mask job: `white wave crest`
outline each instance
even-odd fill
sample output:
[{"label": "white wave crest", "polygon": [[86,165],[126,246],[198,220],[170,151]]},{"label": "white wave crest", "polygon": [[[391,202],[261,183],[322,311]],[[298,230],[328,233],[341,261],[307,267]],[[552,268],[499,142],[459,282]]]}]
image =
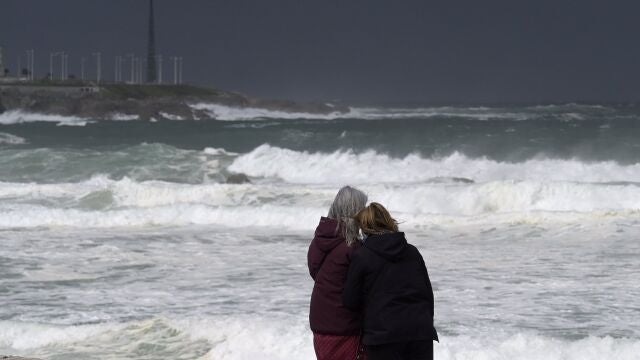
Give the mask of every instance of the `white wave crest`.
[{"label": "white wave crest", "polygon": [[109,121],[110,120],[119,121],[129,121],[138,120],[140,116],[132,114],[116,113],[114,113],[108,116]]},{"label": "white wave crest", "polygon": [[587,163],[578,160],[534,159],[518,163],[500,162],[483,158],[473,159],[457,153],[441,158],[424,158],[417,154],[411,154],[403,158],[395,158],[372,151],[357,153],[350,150],[336,151],[332,153],[319,153],[300,152],[266,145],[262,145],[249,153],[241,155],[230,165],[229,170],[255,177],[263,177],[278,178],[291,183],[325,184],[364,183],[401,183],[424,182],[437,177],[454,177],[471,179],[477,182],[508,180],[595,182],[611,182],[634,181],[640,178],[640,164],[622,165],[612,161]]},{"label": "white wave crest", "polygon": [[459,337],[443,338],[441,342],[434,345],[434,358],[444,360],[479,359],[508,359],[531,360],[586,360],[609,359],[631,360],[637,358],[637,354],[640,353],[640,340],[591,337],[575,341],[561,340],[540,336],[520,333],[506,338],[495,338],[491,336],[482,336],[481,339],[463,336]]},{"label": "white wave crest", "polygon": [[172,114],[165,112],[160,112],[159,114],[164,118],[170,120],[178,121],[185,120],[185,119],[183,116]]},{"label": "white wave crest", "polygon": [[18,145],[25,144],[27,143],[26,139],[23,138],[12,134],[0,132],[0,145],[4,144],[11,145]]},{"label": "white wave crest", "polygon": [[400,108],[352,107],[346,112],[337,111],[324,114],[319,113],[291,112],[249,107],[234,107],[209,103],[198,103],[189,105],[195,110],[205,111],[212,118],[225,121],[246,120],[275,119],[309,119],[320,120],[353,119],[378,120],[383,119],[402,119],[444,117],[458,117],[478,120],[501,119],[524,120],[536,118],[540,115],[530,112],[515,112],[497,108],[473,107],[440,107],[418,108]]},{"label": "white wave crest", "polygon": [[[277,183],[255,184],[181,184],[157,181],[138,182],[127,178],[116,181],[101,176],[80,183],[42,184],[0,183],[0,228],[68,227],[79,228],[141,227],[156,226],[215,225],[233,228],[252,227],[268,227],[301,230],[312,228],[320,215],[325,214],[339,186],[327,185],[302,185]],[[508,180],[473,184],[459,183],[387,184],[354,184],[369,194],[370,200],[383,203],[409,228],[432,224],[535,223],[574,222],[579,221],[592,222],[613,217],[622,219],[636,217],[640,211],[640,187],[636,185],[594,184],[555,182],[514,181]]]},{"label": "white wave crest", "polygon": [[299,112],[291,112],[249,107],[239,108],[241,107],[231,107],[217,104],[207,103],[197,103],[190,105],[193,109],[204,111],[213,119],[225,121],[245,120],[268,119],[335,119],[340,117],[341,113],[337,112],[326,114],[318,114]]},{"label": "white wave crest", "polygon": [[212,148],[208,147],[203,150],[204,154],[208,155],[221,156],[219,155],[231,156],[235,156],[240,155],[237,153],[228,151],[223,148]]},{"label": "white wave crest", "polygon": [[7,322],[0,322],[0,349],[7,348],[18,351],[43,347],[53,345],[63,345],[78,342],[109,330],[118,330],[122,328],[122,325],[109,324],[99,325],[65,326],[57,326],[27,323]]},{"label": "white wave crest", "polygon": [[531,112],[514,112],[499,108],[477,107],[450,107],[445,107],[405,108],[374,108],[376,107],[362,108],[354,107],[347,113],[341,115],[342,118],[351,118],[371,120],[392,119],[403,119],[426,118],[438,117],[451,118],[462,118],[485,121],[492,119],[507,119],[519,121],[534,119],[539,117],[539,115]]},{"label": "white wave crest", "polygon": [[[0,350],[29,356],[52,357],[82,355],[107,359],[191,358],[225,360],[263,359],[268,360],[315,360],[312,342],[312,335],[304,320],[289,317],[257,316],[227,316],[196,319],[172,320],[159,318],[121,324],[109,323],[97,325],[61,326],[0,322]],[[618,339],[610,337],[589,337],[577,340],[556,339],[534,334],[519,333],[511,335],[442,336],[440,343],[434,343],[434,358],[445,360],[482,359],[563,360],[599,360],[603,359],[636,360],[640,350],[640,341],[636,339]],[[149,345],[141,348],[138,343]]]},{"label": "white wave crest", "polygon": [[56,123],[60,126],[84,126],[91,121],[75,116],[65,116],[48,114],[32,113],[19,110],[11,110],[0,114],[0,124],[6,125],[36,122],[52,122]]},{"label": "white wave crest", "polygon": [[95,325],[64,326],[31,324],[12,322],[0,322],[0,352],[16,353],[20,355],[33,356],[44,358],[60,357],[85,358],[90,354],[90,358],[111,359],[149,359],[188,358],[193,359],[200,358],[207,353],[211,346],[204,340],[194,339],[170,326],[160,319],[153,319],[136,322],[122,323],[107,323]]}]

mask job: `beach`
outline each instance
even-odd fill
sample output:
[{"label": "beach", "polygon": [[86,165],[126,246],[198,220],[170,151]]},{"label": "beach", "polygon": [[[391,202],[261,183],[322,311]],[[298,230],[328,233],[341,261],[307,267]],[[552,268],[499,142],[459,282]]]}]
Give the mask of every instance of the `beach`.
[{"label": "beach", "polygon": [[358,187],[389,209],[426,261],[435,295],[435,324],[442,340],[434,348],[436,359],[612,359],[633,360],[640,351],[639,283],[640,187],[639,109],[628,105],[579,104],[483,107],[359,107],[345,113],[322,114],[286,113],[198,104],[209,118],[195,121],[96,120],[11,113],[0,114],[0,295],[0,353],[45,359],[314,359],[307,315],[312,283],[306,264],[306,252],[319,218],[325,216],[336,191],[346,183]]}]

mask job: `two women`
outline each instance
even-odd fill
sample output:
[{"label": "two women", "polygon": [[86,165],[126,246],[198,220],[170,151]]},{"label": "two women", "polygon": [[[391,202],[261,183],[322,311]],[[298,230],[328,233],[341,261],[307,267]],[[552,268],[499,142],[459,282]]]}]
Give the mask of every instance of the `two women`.
[{"label": "two women", "polygon": [[[425,264],[418,250],[407,242],[403,233],[399,232],[397,223],[382,205],[373,203],[365,207],[367,199],[365,193],[350,187],[346,187],[340,190],[331,207],[328,218],[322,218],[310,247],[308,256],[310,272],[315,281],[311,302],[310,317],[311,328],[314,333],[314,346],[318,359],[345,360],[364,358],[360,344],[365,344],[367,359],[433,359],[432,340],[438,340],[433,323],[433,293]],[[362,239],[358,237],[359,230],[363,234]]]}]

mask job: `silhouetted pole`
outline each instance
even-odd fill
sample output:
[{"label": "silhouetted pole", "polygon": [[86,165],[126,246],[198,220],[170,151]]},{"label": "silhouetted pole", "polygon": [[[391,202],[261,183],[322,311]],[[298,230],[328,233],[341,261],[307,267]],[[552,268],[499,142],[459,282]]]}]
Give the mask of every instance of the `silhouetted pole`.
[{"label": "silhouetted pole", "polygon": [[159,55],[157,56],[158,64],[158,84],[162,84],[163,78],[162,58],[162,57],[163,56]]},{"label": "silhouetted pole", "polygon": [[68,59],[69,55],[65,53],[64,56],[64,79],[67,80],[68,80],[69,75],[68,70]]},{"label": "silhouetted pole", "polygon": [[65,56],[64,52],[62,52],[60,53],[61,61],[61,75],[60,77],[62,81],[64,80],[65,72],[65,66],[64,64]]},{"label": "silhouetted pole", "polygon": [[177,85],[178,83],[178,57],[173,57],[170,59],[172,59],[174,67],[174,85]]},{"label": "silhouetted pole", "polygon": [[120,82],[123,82],[123,70],[124,58],[123,56],[119,56],[119,72],[118,77]]},{"label": "silhouetted pole", "polygon": [[101,52],[92,53],[94,54],[92,55],[96,57],[97,83],[98,84],[100,83],[101,79]]},{"label": "silhouetted pole", "polygon": [[85,79],[85,65],[86,59],[85,57],[81,57],[81,80],[84,81]]},{"label": "silhouetted pole", "polygon": [[154,13],[154,7],[153,0],[149,0],[149,8],[148,31],[148,41],[147,56],[146,63],[147,77],[146,81],[149,83],[155,83],[157,80],[157,74],[155,48],[155,36]]},{"label": "silhouetted pole", "polygon": [[31,56],[30,50],[27,50],[26,52],[27,58],[26,56],[27,66],[27,80],[30,80],[30,71],[31,67],[30,54]]},{"label": "silhouetted pole", "polygon": [[49,79],[52,80],[54,79],[54,72],[53,63],[54,57],[61,55],[62,53],[63,52],[60,51],[56,52],[50,53],[50,72]]},{"label": "silhouetted pole", "polygon": [[33,49],[26,51],[27,57],[27,72],[28,70],[27,79],[33,82],[34,78],[34,58],[35,53]]},{"label": "silhouetted pole", "polygon": [[130,57],[131,66],[131,70],[130,81],[133,85],[134,82],[134,73],[135,59],[135,55],[133,54],[129,54],[126,56]]},{"label": "silhouetted pole", "polygon": [[142,84],[143,82],[143,76],[142,72],[143,68],[143,60],[142,58],[138,58],[137,61],[137,82],[138,84]]},{"label": "silhouetted pole", "polygon": [[27,58],[26,56],[27,66],[27,80],[31,80],[30,76],[31,68],[31,60],[30,56],[31,56],[30,50],[27,50],[26,52]]}]

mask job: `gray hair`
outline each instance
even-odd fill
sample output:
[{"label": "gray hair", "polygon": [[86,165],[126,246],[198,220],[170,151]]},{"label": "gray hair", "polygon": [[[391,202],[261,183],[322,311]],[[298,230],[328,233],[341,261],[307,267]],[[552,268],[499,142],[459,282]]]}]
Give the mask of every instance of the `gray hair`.
[{"label": "gray hair", "polygon": [[367,195],[363,192],[355,188],[348,186],[343,186],[338,192],[329,210],[328,217],[333,219],[338,220],[338,225],[337,232],[340,228],[348,246],[353,245],[358,239],[359,228],[356,222],[353,218],[357,213],[365,207],[368,199]]}]

